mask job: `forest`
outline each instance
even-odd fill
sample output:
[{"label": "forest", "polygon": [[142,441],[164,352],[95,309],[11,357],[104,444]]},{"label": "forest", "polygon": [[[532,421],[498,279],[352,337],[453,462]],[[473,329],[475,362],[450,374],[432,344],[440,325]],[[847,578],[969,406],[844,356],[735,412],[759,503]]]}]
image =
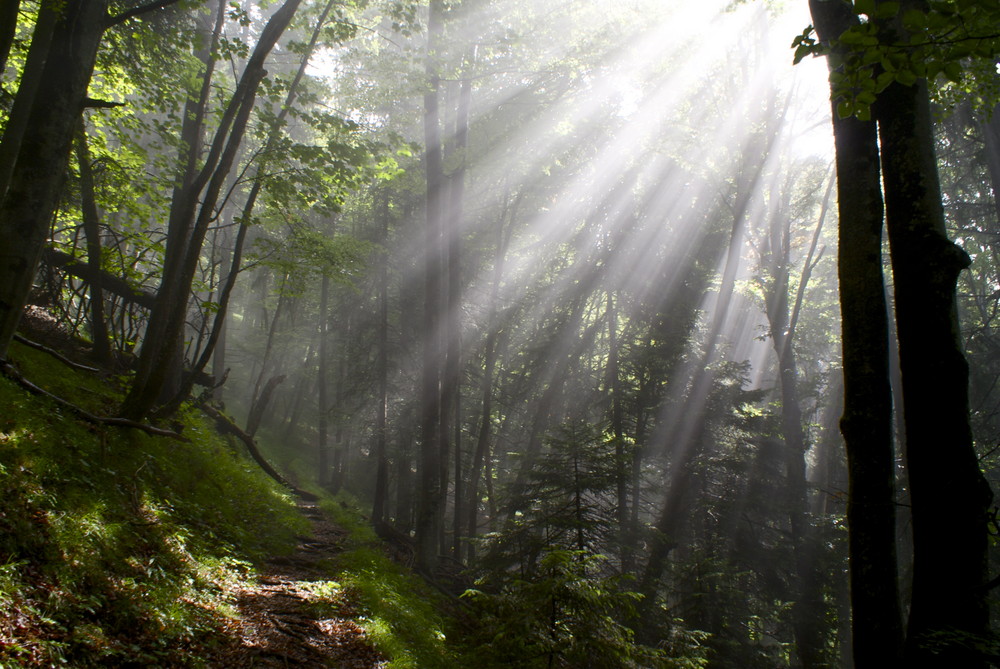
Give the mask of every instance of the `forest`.
[{"label": "forest", "polygon": [[993,494],[1000,472],[1000,0],[259,0],[0,0],[0,667],[332,667],[711,668],[984,667],[999,665],[1000,522]]}]

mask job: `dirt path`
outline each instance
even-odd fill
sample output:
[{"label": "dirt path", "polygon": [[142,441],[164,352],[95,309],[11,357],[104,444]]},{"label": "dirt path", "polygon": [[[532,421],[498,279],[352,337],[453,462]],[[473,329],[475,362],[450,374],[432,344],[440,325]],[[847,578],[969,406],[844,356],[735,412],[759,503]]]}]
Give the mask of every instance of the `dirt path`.
[{"label": "dirt path", "polygon": [[292,555],[272,560],[266,566],[257,582],[248,582],[236,592],[236,602],[242,616],[229,631],[235,646],[220,650],[218,666],[237,668],[334,667],[340,669],[374,669],[387,666],[385,659],[367,643],[363,630],[354,621],[350,604],[337,597],[330,603],[329,574],[322,569],[321,562],[338,553],[345,533],[323,516],[312,502],[300,502],[299,507],[312,524],[312,536],[299,538],[299,544]]}]

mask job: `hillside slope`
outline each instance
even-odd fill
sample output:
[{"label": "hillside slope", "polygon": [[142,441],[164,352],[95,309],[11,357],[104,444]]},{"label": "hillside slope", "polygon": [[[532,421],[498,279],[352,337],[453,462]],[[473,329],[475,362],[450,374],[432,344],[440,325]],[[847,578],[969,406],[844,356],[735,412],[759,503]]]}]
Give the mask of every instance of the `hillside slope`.
[{"label": "hillside slope", "polygon": [[[184,409],[174,424],[184,439],[150,435],[131,428],[93,424],[53,400],[28,392],[11,377],[18,375],[95,415],[111,415],[120,397],[119,380],[109,374],[78,371],[42,352],[15,343],[10,358],[14,369],[0,379],[0,624],[0,667],[65,666],[81,667],[282,666],[409,667],[455,666],[442,629],[446,626],[417,580],[390,562],[360,520],[352,521],[346,503],[323,496],[323,513],[314,505],[303,508],[246,456],[241,444],[216,433],[210,420],[194,409]],[[335,526],[328,517],[334,509],[341,517]]]}]

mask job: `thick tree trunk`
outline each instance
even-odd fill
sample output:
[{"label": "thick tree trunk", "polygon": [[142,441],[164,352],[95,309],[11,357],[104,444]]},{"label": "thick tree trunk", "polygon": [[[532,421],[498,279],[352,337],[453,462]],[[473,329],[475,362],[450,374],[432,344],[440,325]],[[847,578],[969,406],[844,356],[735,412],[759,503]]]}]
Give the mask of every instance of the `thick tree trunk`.
[{"label": "thick tree trunk", "polygon": [[20,0],[0,0],[0,73],[5,72],[10,50],[13,44],[17,29]]},{"label": "thick tree trunk", "polygon": [[[45,70],[50,48],[60,14],[60,8],[54,3],[42,3],[37,16],[30,45],[12,105],[4,126],[3,135],[0,141],[0,202],[4,198],[12,178],[25,132],[29,126],[35,122],[32,118],[35,97],[44,81]],[[10,25],[11,30],[16,32],[16,12],[15,21]],[[82,109],[82,103],[86,89],[78,101]],[[60,36],[65,37],[65,31]]]},{"label": "thick tree trunk", "polygon": [[[74,134],[77,128],[100,41],[107,24],[107,4],[105,0],[71,0],[57,10],[52,3],[44,3],[36,36],[46,48],[33,60],[29,55],[30,79],[22,79],[11,118],[0,143],[0,168],[11,171],[0,175],[0,239],[4,241],[0,254],[0,359],[5,358],[37,269],[68,162]],[[15,113],[23,119],[23,129],[14,127]],[[45,21],[54,20],[49,42]]]},{"label": "thick tree trunk", "polygon": [[879,128],[888,231],[892,262],[906,429],[906,462],[910,486],[914,558],[911,606],[907,632],[906,659],[913,665],[985,666],[972,645],[987,636],[989,623],[987,596],[987,514],[993,495],[980,470],[969,423],[968,368],[961,345],[957,313],[956,286],[959,273],[971,263],[966,253],[947,239],[933,144],[934,136],[926,83],[920,82],[912,86],[891,85],[875,105]]}]

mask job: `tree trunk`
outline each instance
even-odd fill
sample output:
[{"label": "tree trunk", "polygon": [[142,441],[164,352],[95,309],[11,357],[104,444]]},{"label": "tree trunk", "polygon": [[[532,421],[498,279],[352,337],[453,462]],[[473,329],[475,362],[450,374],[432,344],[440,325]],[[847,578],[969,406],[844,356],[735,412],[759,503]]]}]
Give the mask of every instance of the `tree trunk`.
[{"label": "tree trunk", "polygon": [[[986,596],[988,535],[987,514],[993,495],[980,470],[969,423],[968,366],[961,346],[957,312],[956,287],[959,273],[971,263],[967,253],[947,239],[934,150],[934,136],[926,82],[918,81],[914,86],[890,85],[876,102],[894,289],[907,440],[905,452],[910,489],[914,558],[911,606],[907,629],[906,660],[913,665],[985,666],[972,645],[988,635],[989,609]],[[904,3],[904,9],[922,7],[918,2]]]},{"label": "tree trunk", "polygon": [[317,374],[318,394],[318,406],[317,427],[318,431],[317,452],[317,483],[323,487],[330,479],[329,472],[327,434],[329,403],[327,396],[328,330],[329,276],[324,275],[321,280],[321,293],[319,310],[318,345],[318,370]]},{"label": "tree trunk", "polygon": [[425,280],[421,398],[421,437],[419,467],[420,485],[417,503],[416,531],[417,565],[426,572],[432,572],[437,563],[438,550],[446,492],[441,474],[442,464],[446,457],[448,435],[441,431],[441,369],[443,360],[439,329],[442,307],[442,280],[443,167],[440,133],[439,102],[440,79],[437,71],[436,50],[440,45],[444,6],[442,0],[431,0],[428,21],[428,52],[426,61],[427,91],[424,95],[424,121],[426,192],[425,260],[424,265]]},{"label": "tree trunk", "polygon": [[102,285],[102,247],[100,235],[100,218],[96,201],[92,166],[87,143],[86,130],[81,117],[77,141],[77,157],[79,169],[82,217],[88,256],[87,261],[94,278],[90,282],[90,296],[89,305],[91,332],[94,358],[103,365],[109,365],[112,359],[112,354],[109,334],[104,312],[104,295]]},{"label": "tree trunk", "polygon": [[624,413],[621,383],[619,372],[618,313],[613,291],[608,291],[606,304],[608,325],[608,358],[605,374],[605,392],[609,394],[610,404],[609,410],[611,430],[614,437],[615,447],[616,517],[618,525],[618,537],[621,553],[621,568],[623,573],[631,573],[634,568],[634,556],[628,538],[630,534],[630,521],[628,492],[630,468],[624,440]]},{"label": "tree trunk", "polygon": [[[378,393],[378,402],[376,410],[375,443],[376,474],[373,501],[372,519],[374,524],[384,524],[388,499],[389,468],[388,453],[388,343],[389,313],[388,296],[389,290],[388,267],[388,258],[384,256],[379,264],[378,302],[377,351],[376,370]],[[387,191],[381,191],[379,213],[382,225],[380,232],[380,246],[387,249],[389,228],[389,197]]]},{"label": "tree trunk", "polygon": [[301,0],[287,0],[268,21],[248,62],[230,102],[224,113],[204,165],[190,184],[186,184],[178,195],[181,201],[172,203],[170,230],[190,230],[190,238],[183,246],[185,251],[176,255],[177,260],[165,267],[156,306],[152,313],[140,355],[136,377],[122,407],[122,415],[135,419],[147,415],[159,397],[173,358],[174,343],[180,340],[186,319],[188,300],[202,245],[223,185],[228,176],[248,125],[258,86],[265,75],[264,62],[296,11]]},{"label": "tree trunk", "polygon": [[[107,24],[107,3],[103,0],[71,0],[57,10],[52,3],[43,3],[36,36],[40,41],[38,59],[30,58],[18,94],[0,146],[0,169],[10,172],[0,174],[0,237],[4,242],[0,255],[0,359],[5,359],[38,265],[68,163],[74,133],[78,124],[101,38]],[[24,113],[23,129],[13,127],[15,114]],[[49,44],[46,24],[54,18]]]},{"label": "tree trunk", "polygon": [[[512,229],[512,225],[505,227],[502,216],[497,228],[497,236],[494,249],[494,261],[489,298],[486,339],[484,345],[483,373],[480,386],[481,406],[481,414],[476,446],[470,470],[467,508],[467,536],[474,538],[478,536],[479,483],[489,456],[490,436],[493,417],[492,403],[494,390],[493,386],[500,345],[500,326],[498,317],[499,305],[499,293],[503,275],[509,236],[505,231]],[[475,542],[470,542],[468,548],[468,559],[471,563],[475,557]]]},{"label": "tree trunk", "polygon": [[285,379],[285,375],[281,375],[270,378],[259,395],[252,404],[248,415],[246,431],[250,436],[254,436],[259,428],[274,391]]},{"label": "tree trunk", "polygon": [[0,0],[0,73],[5,72],[8,58],[16,34],[20,4],[20,0]]},{"label": "tree trunk", "polygon": [[[854,657],[857,668],[899,666],[903,635],[897,571],[894,460],[892,433],[892,403],[889,382],[888,328],[881,255],[882,201],[875,123],[838,116],[833,103],[833,128],[835,136],[839,217],[838,271],[840,283],[845,404],[840,426],[846,445],[849,472],[848,519]],[[811,13],[821,40],[828,41],[838,37],[857,19],[850,6],[841,1],[810,0]]]},{"label": "tree trunk", "polygon": [[447,309],[447,359],[442,394],[443,411],[453,420],[454,486],[454,502],[452,555],[460,560],[463,511],[462,506],[466,501],[463,486],[461,432],[461,365],[462,349],[461,330],[462,296],[461,247],[464,217],[464,202],[469,122],[472,88],[471,73],[467,72],[460,85],[455,124],[454,153],[457,157],[458,165],[448,178],[449,191],[448,224],[445,233],[447,241],[448,290]]}]

